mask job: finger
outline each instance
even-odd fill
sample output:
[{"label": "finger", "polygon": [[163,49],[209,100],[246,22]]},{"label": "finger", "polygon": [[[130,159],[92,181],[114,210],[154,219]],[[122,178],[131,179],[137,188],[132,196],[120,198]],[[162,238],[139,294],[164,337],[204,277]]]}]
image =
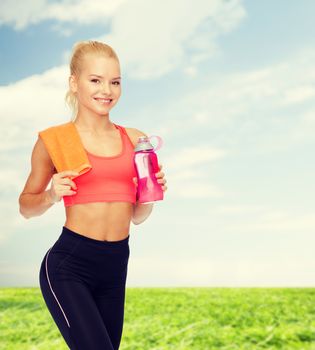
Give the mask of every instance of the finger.
[{"label": "finger", "polygon": [[70,190],[66,192],[61,196],[66,196],[76,194],[76,191]]},{"label": "finger", "polygon": [[162,168],[162,164],[158,164],[160,171]]},{"label": "finger", "polygon": [[70,185],[63,185],[63,186],[62,190],[66,192],[63,192],[70,195],[72,194],[75,194],[76,192],[76,191],[72,189]]},{"label": "finger", "polygon": [[165,183],[168,181],[166,179],[158,179],[157,182],[160,183],[166,184]]},{"label": "finger", "polygon": [[75,183],[76,182],[71,181],[70,183],[72,188],[75,189],[77,189],[77,187]]},{"label": "finger", "polygon": [[61,192],[71,190],[71,186],[69,184],[59,183],[57,184],[56,184],[54,188],[56,193],[59,192],[57,193]]},{"label": "finger", "polygon": [[165,175],[165,173],[163,172],[158,172],[154,174],[157,176],[155,177],[164,177]]},{"label": "finger", "polygon": [[69,187],[71,187],[75,189],[77,189],[76,183],[68,178],[62,178],[60,181],[61,184],[65,185],[69,185]]},{"label": "finger", "polygon": [[62,177],[71,176],[75,176],[79,175],[79,173],[75,171],[71,170],[67,170],[67,171],[60,172],[59,175]]},{"label": "finger", "polygon": [[77,187],[75,182],[68,178],[66,178],[62,180],[64,184],[68,184],[72,187],[76,189]]}]

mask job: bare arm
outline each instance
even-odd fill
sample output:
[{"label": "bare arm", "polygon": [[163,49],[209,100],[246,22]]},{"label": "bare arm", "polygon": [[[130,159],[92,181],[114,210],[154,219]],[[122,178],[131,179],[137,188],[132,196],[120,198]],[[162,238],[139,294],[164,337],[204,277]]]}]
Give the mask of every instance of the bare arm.
[{"label": "bare arm", "polygon": [[140,224],[146,220],[150,215],[153,209],[154,203],[150,203],[144,204],[136,202],[138,203],[134,204],[133,209],[132,222],[136,225]]},{"label": "bare arm", "polygon": [[[28,218],[41,215],[51,207],[55,202],[60,200],[61,198],[56,195],[56,193],[52,187],[48,190],[46,190],[47,186],[52,178],[57,176],[60,178],[60,174],[54,174],[54,166],[47,151],[43,142],[38,135],[38,139],[33,149],[31,159],[31,170],[23,190],[19,197],[19,209],[20,213],[23,217]],[[73,192],[69,190],[69,185],[65,190],[65,185],[64,185],[62,189],[65,194]],[[63,179],[64,184],[69,184],[72,183],[70,179]]]}]

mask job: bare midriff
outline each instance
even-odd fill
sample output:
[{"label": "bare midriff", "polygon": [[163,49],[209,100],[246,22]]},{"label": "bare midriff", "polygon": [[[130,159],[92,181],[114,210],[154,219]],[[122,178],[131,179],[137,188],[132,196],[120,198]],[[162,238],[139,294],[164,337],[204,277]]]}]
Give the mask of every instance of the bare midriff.
[{"label": "bare midriff", "polygon": [[116,241],[124,239],[129,235],[130,225],[133,209],[133,204],[128,202],[95,202],[91,203],[86,203],[65,207],[66,213],[66,221],[64,226],[73,231],[87,237],[102,241]]}]

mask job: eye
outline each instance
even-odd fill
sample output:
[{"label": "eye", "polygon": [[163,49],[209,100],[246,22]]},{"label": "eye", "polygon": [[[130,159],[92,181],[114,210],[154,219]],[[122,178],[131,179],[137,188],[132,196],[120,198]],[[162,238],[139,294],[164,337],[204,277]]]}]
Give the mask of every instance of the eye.
[{"label": "eye", "polygon": [[113,84],[117,83],[117,85],[120,85],[120,82],[119,81],[115,81],[114,83],[113,81]]},{"label": "eye", "polygon": [[98,79],[91,79],[91,82],[95,83],[99,83],[101,81]]}]

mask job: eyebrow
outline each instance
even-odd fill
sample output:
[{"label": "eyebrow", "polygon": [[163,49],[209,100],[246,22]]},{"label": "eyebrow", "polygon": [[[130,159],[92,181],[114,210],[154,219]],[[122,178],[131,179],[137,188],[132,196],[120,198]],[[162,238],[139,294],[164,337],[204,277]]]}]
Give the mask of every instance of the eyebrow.
[{"label": "eyebrow", "polygon": [[[90,74],[89,76],[94,76],[100,78],[104,78],[102,76],[94,74]],[[120,75],[119,77],[111,78],[114,79],[112,80],[121,79]]]}]

